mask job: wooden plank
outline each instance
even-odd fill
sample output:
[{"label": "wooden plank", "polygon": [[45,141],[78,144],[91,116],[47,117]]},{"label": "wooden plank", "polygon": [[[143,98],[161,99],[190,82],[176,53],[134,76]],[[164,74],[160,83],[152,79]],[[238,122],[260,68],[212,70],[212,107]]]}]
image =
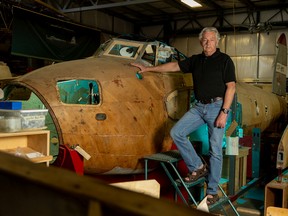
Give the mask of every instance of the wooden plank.
[{"label": "wooden plank", "polygon": [[10,149],[20,147],[26,147],[27,145],[27,137],[25,136],[11,136],[11,135],[8,137],[0,137],[0,150]]},{"label": "wooden plank", "polygon": [[[241,159],[243,174],[241,182],[241,186],[242,186],[246,185],[247,181],[247,156],[245,156]],[[249,150],[248,151],[249,153]]]},{"label": "wooden plank", "polygon": [[252,215],[250,216],[255,215],[255,216],[258,215],[260,216],[261,214],[261,212],[259,210],[255,209],[248,208],[244,207],[238,207],[237,210],[240,215]]},{"label": "wooden plank", "polygon": [[120,187],[125,189],[134,191],[136,192],[145,194],[156,198],[160,198],[160,184],[154,179],[150,179],[152,180],[142,180],[125,182],[113,183],[110,185]]},{"label": "wooden plank", "polygon": [[[54,158],[50,155],[45,155],[28,147],[20,147],[22,148],[17,147],[17,148],[1,150],[3,151],[11,154],[15,156],[21,157],[29,160],[35,163],[39,163],[48,162],[52,160]],[[36,155],[32,157],[32,154]],[[28,155],[31,155],[31,157],[28,157]]]},{"label": "wooden plank", "polygon": [[89,206],[88,215],[86,216],[102,216],[102,212],[100,203],[98,202],[96,202],[92,200],[89,202]]},{"label": "wooden plank", "polygon": [[232,134],[235,130],[238,125],[238,123],[234,120],[233,120],[230,126],[226,131],[226,136],[231,136]]},{"label": "wooden plank", "polygon": [[[12,212],[10,215],[20,215],[24,212],[31,215],[36,211],[38,215],[46,216],[57,213],[62,216],[71,215],[78,216],[92,215],[114,215],[161,215],[170,216],[181,215],[194,216],[192,215],[206,216],[211,214],[162,199],[158,199],[139,193],[112,186],[100,180],[87,176],[80,176],[68,170],[50,166],[50,167],[39,166],[26,160],[0,152],[0,170],[1,182],[5,184],[0,185],[1,194],[0,199],[0,215],[7,215]],[[101,211],[101,214],[96,213]],[[99,203],[100,207],[96,204]]]},{"label": "wooden plank", "polygon": [[239,161],[239,157],[237,155],[235,158],[235,191],[238,191],[240,187],[239,183],[240,181],[240,177],[242,174],[242,170],[240,170],[239,163],[240,165]]},{"label": "wooden plank", "polygon": [[267,214],[265,215],[270,216],[287,216],[288,214],[288,209],[286,208],[275,207],[269,206],[267,209]]}]

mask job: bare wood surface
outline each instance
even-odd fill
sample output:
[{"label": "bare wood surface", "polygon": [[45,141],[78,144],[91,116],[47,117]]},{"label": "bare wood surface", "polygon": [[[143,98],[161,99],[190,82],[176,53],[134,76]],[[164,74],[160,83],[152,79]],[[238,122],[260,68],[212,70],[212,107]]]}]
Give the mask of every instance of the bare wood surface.
[{"label": "bare wood surface", "polygon": [[152,180],[139,180],[135,181],[121,182],[113,183],[110,185],[119,187],[136,192],[145,194],[156,198],[160,198],[160,184],[154,179],[150,179]]},{"label": "bare wood surface", "polygon": [[267,212],[266,216],[287,216],[288,214],[288,210],[287,208],[273,207],[271,206],[267,208]]},{"label": "bare wood surface", "polygon": [[99,180],[86,176],[80,176],[67,170],[55,167],[43,167],[20,158],[12,156],[6,153],[0,152],[0,175],[2,182],[0,186],[1,193],[0,202],[0,215],[21,215],[24,211],[26,215],[59,215],[63,216],[74,215],[133,215],[153,215],[157,216],[162,215],[168,216],[183,215],[194,215],[205,216],[210,214],[178,204],[166,200],[158,199],[138,193],[111,186]]}]

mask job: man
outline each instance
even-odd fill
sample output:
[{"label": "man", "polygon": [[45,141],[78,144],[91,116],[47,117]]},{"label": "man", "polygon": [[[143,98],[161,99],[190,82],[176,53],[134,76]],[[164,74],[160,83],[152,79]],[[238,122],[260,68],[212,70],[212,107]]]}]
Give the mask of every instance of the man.
[{"label": "man", "polygon": [[[130,63],[140,69],[139,73],[143,73],[148,71],[159,72],[176,72],[181,71],[185,73],[191,73],[193,78],[194,90],[196,101],[195,105],[175,124],[170,133],[172,138],[183,158],[188,168],[189,172],[183,181],[190,182],[195,181],[201,177],[208,175],[207,182],[207,188],[206,192],[208,205],[212,204],[219,200],[217,193],[219,181],[221,177],[223,157],[222,156],[222,144],[228,113],[234,97],[236,80],[234,63],[229,56],[221,52],[218,47],[218,43],[220,39],[220,35],[217,29],[213,27],[205,27],[199,35],[200,43],[203,49],[202,53],[191,57],[185,60],[178,62],[172,62],[152,67],[146,67],[137,63]],[[210,166],[209,172],[206,165],[197,154],[187,136],[205,123],[208,125]]]}]

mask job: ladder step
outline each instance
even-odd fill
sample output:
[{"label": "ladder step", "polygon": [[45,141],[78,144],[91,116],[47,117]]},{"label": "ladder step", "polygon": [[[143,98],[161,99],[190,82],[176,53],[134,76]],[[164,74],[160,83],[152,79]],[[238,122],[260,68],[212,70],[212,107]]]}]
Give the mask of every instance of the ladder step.
[{"label": "ladder step", "polygon": [[163,152],[147,156],[144,157],[144,159],[154,160],[156,161],[172,163],[180,161],[182,158],[182,157],[178,150],[172,150],[164,152]]},{"label": "ladder step", "polygon": [[209,210],[211,210],[217,207],[218,206],[222,205],[226,202],[227,202],[229,198],[224,196],[225,197],[222,197],[215,203],[208,206],[209,208]]},{"label": "ladder step", "polygon": [[[189,188],[205,182],[206,178],[205,180],[205,177],[202,177],[197,180],[193,182],[187,182],[183,181],[186,187]],[[180,179],[176,179],[178,180],[175,180],[175,182],[178,186],[182,186],[183,184]]]}]

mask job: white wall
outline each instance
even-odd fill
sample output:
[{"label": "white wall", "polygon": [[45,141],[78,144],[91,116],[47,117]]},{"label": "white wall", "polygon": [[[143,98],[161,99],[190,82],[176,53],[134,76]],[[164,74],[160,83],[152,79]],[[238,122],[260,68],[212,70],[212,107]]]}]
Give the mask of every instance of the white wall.
[{"label": "white wall", "polygon": [[[276,44],[277,40],[281,33],[285,33],[288,40],[288,30],[284,31],[271,31],[269,34],[265,33],[243,34],[238,34],[222,35],[219,45],[220,50],[230,55],[234,63],[236,68],[237,80],[241,81],[252,82],[272,82],[274,69],[275,66],[274,63],[276,55]],[[173,45],[180,51],[189,56],[196,54],[202,51],[202,49],[199,43],[198,37],[194,36],[189,37],[178,37],[173,41]]]}]

